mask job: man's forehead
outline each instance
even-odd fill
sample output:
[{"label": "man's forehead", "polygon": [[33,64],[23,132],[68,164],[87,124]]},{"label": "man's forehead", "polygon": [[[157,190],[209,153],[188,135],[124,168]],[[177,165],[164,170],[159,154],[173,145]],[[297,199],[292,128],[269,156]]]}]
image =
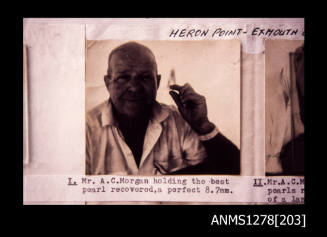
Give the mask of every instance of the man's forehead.
[{"label": "man's forehead", "polygon": [[114,67],[114,70],[113,71],[117,74],[125,74],[132,73],[136,72],[140,74],[152,74],[154,70],[152,69],[154,68],[144,68],[146,69],[140,68],[135,68],[119,67]]},{"label": "man's forehead", "polygon": [[129,70],[126,68],[138,68],[141,70],[151,70],[156,68],[156,66],[155,59],[148,54],[149,55],[134,55],[121,53],[117,53],[113,55],[109,63],[112,68],[115,68],[116,71]]},{"label": "man's forehead", "polygon": [[155,61],[155,58],[151,51],[142,48],[138,48],[136,49],[127,49],[115,51],[112,54],[112,58],[116,58],[127,60],[131,59],[135,60],[136,59],[144,61]]}]

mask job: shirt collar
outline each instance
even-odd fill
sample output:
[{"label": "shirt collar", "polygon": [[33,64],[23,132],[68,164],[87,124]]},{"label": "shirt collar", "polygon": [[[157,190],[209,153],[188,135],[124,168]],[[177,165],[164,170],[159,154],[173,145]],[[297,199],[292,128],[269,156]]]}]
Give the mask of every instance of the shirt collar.
[{"label": "shirt collar", "polygon": [[115,119],[113,115],[113,111],[112,104],[110,100],[110,98],[104,105],[101,114],[101,123],[103,127],[110,125],[113,125],[118,127],[118,123]]},{"label": "shirt collar", "polygon": [[[115,118],[113,114],[113,106],[111,101],[109,97],[109,100],[105,103],[101,113],[101,123],[103,127],[110,125],[110,126],[114,126],[118,127],[118,122]],[[152,112],[153,114],[152,118],[150,120],[155,123],[160,123],[165,120],[168,116],[169,115],[169,111],[167,107],[155,101]]]}]

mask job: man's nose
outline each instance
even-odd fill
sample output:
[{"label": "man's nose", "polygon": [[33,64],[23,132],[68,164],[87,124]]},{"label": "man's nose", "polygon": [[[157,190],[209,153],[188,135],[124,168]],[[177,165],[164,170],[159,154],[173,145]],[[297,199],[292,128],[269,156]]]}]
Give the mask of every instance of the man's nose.
[{"label": "man's nose", "polygon": [[129,91],[135,92],[141,90],[142,88],[140,81],[137,77],[138,76],[132,76],[128,83]]}]

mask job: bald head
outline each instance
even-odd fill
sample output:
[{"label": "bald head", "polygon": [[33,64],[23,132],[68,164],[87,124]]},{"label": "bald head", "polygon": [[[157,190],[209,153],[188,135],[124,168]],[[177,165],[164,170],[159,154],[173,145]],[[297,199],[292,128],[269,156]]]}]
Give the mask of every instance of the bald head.
[{"label": "bald head", "polygon": [[112,50],[109,56],[108,63],[108,68],[107,73],[109,77],[111,77],[112,71],[112,58],[117,57],[121,60],[127,63],[131,64],[135,64],[142,63],[149,66],[154,68],[157,73],[157,66],[154,54],[153,53],[149,48],[141,44],[134,42],[129,42],[119,46]]}]

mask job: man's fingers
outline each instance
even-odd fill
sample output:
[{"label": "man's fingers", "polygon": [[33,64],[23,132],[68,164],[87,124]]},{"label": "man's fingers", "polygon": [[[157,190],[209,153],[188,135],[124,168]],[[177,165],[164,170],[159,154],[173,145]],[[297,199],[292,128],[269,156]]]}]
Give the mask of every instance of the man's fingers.
[{"label": "man's fingers", "polygon": [[183,106],[180,99],[178,94],[177,93],[173,91],[169,91],[169,93],[172,97],[178,108],[184,107]]},{"label": "man's fingers", "polygon": [[189,95],[182,96],[181,95],[180,100],[183,104],[188,102],[190,101],[196,104],[201,104],[205,102],[205,98],[204,97],[197,94],[187,94]]},{"label": "man's fingers", "polygon": [[196,93],[189,83],[187,83],[182,86],[176,84],[169,87],[173,90],[177,90],[175,91],[170,91],[170,93],[178,107],[186,107],[189,102],[191,102],[194,104],[201,104],[205,103],[205,98],[202,96]]},{"label": "man's fingers", "polygon": [[194,90],[190,84],[188,83],[186,83],[180,91],[180,92],[182,95],[191,94],[196,94],[198,95]]},{"label": "man's fingers", "polygon": [[176,85],[172,85],[169,87],[173,90],[177,90],[181,95],[193,93],[196,93],[189,83],[187,83],[182,86],[175,84]]},{"label": "man's fingers", "polygon": [[187,83],[182,86],[175,84],[170,86],[171,89],[174,90],[175,90],[179,91],[183,93],[189,90],[194,91],[190,84],[188,83]]},{"label": "man's fingers", "polygon": [[171,84],[170,89],[180,91],[182,88],[182,86],[175,84],[173,85],[172,86]]},{"label": "man's fingers", "polygon": [[183,96],[187,94],[197,94],[194,90],[189,83],[187,83],[183,85],[179,92],[181,92],[179,93]]}]

